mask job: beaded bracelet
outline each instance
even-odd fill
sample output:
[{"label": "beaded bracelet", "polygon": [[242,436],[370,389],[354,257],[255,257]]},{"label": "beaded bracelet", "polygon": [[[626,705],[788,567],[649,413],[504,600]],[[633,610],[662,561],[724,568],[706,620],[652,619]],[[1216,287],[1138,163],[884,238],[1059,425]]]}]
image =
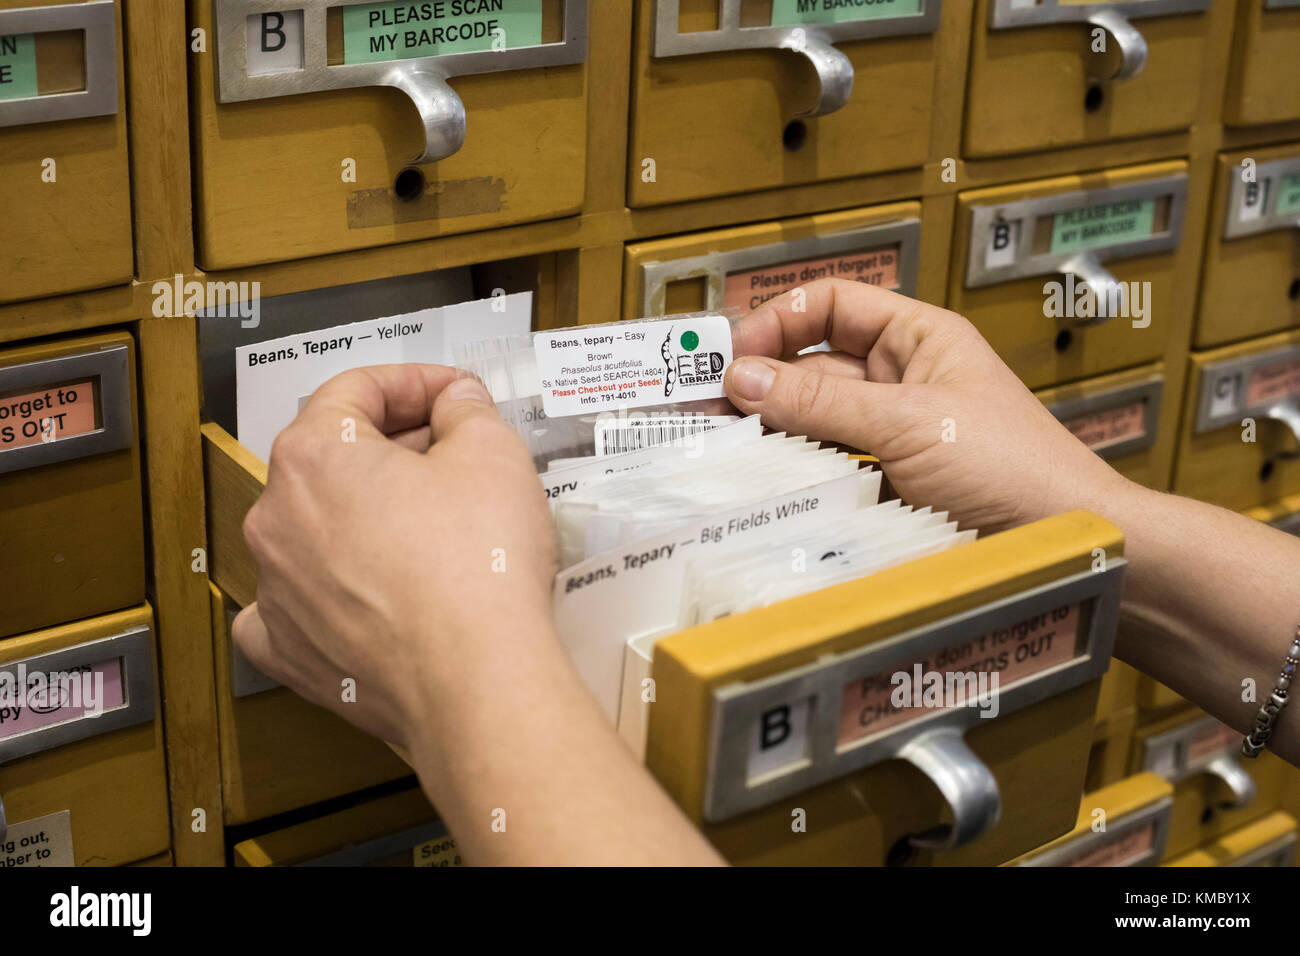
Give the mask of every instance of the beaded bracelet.
[{"label": "beaded bracelet", "polygon": [[1264,750],[1277,718],[1288,703],[1289,688],[1297,667],[1300,663],[1300,627],[1297,627],[1296,636],[1290,648],[1272,695],[1262,704],[1256,716],[1254,730],[1243,739],[1242,752],[1245,757],[1256,758]]}]

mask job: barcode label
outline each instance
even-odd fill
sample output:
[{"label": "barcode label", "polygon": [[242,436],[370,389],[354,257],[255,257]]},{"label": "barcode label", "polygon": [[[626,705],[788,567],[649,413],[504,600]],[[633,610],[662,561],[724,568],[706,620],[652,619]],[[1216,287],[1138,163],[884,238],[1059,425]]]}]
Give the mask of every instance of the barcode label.
[{"label": "barcode label", "polygon": [[595,456],[601,457],[635,451],[653,446],[684,443],[699,434],[739,420],[738,416],[667,416],[655,418],[597,419],[594,431]]}]

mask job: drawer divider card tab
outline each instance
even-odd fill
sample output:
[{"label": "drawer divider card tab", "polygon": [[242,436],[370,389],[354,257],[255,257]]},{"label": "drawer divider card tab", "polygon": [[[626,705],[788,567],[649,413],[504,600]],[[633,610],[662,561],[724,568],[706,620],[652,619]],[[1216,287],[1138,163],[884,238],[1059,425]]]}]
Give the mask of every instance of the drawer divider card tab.
[{"label": "drawer divider card tab", "polygon": [[1157,435],[1164,377],[1154,374],[1142,381],[1048,404],[1047,409],[1080,440],[1103,459],[1112,460],[1136,453],[1154,446]]},{"label": "drawer divider card tab", "polygon": [[1228,798],[1218,805],[1219,809],[1244,809],[1254,801],[1257,789],[1255,781],[1247,772],[1237,756],[1240,752],[1242,735],[1213,717],[1206,717],[1148,737],[1143,744],[1142,770],[1157,773],[1173,784],[1198,774],[1204,774],[1218,779],[1227,788]]},{"label": "drawer divider card tab", "polygon": [[1230,166],[1226,172],[1229,178],[1230,189],[1223,233],[1225,240],[1276,230],[1300,228],[1300,156],[1257,163],[1251,181],[1246,181],[1241,168]]},{"label": "drawer divider card tab", "polygon": [[[977,838],[998,822],[1000,811],[998,788],[991,772],[963,741],[963,734],[979,724],[984,712],[1011,713],[1102,676],[1110,662],[1124,562],[1116,558],[1102,571],[1084,571],[842,654],[826,653],[814,663],[763,679],[720,686],[713,696],[705,819],[717,822],[866,767],[895,758],[914,764],[930,777],[950,805],[954,823],[913,843],[933,847],[957,847]],[[912,680],[913,696],[920,696],[925,675],[938,672],[937,660],[969,662],[970,652],[995,658],[1010,651],[1014,662],[998,668],[1011,682],[1003,688],[984,671],[984,684],[956,687],[962,703],[908,716],[908,704],[898,705],[899,673]],[[764,754],[762,745],[781,733],[793,744]]]},{"label": "drawer divider card tab", "polygon": [[1077,325],[1093,325],[1127,312],[1128,287],[1113,276],[1104,266],[1105,261],[1171,251],[1179,245],[1186,211],[1187,181],[1184,173],[1126,184],[1068,192],[1004,203],[976,205],[972,208],[971,237],[965,282],[967,289],[1049,273],[1067,276],[1066,299],[1072,302],[1076,293],[1072,285],[1086,283],[1094,303],[1094,315],[1081,318]]},{"label": "drawer divider card tab", "polygon": [[[51,122],[117,114],[118,99],[116,13],[113,0],[93,0],[89,2],[0,10],[0,127]],[[68,51],[79,45],[67,39],[77,33],[81,37],[75,65],[68,61]]]},{"label": "drawer divider card tab", "polygon": [[706,284],[705,309],[712,311],[727,308],[748,310],[797,286],[821,277],[850,278],[914,296],[916,289],[921,227],[919,219],[911,218],[839,232],[671,260],[645,262],[641,267],[640,315],[664,315],[669,284],[683,280],[703,278]]},{"label": "drawer divider card tab", "polygon": [[[504,4],[470,0],[458,6],[458,14],[444,4],[334,0],[286,5],[283,0],[213,0],[219,38],[219,102],[227,103],[359,87],[391,87],[406,93],[419,113],[424,130],[424,150],[410,161],[416,164],[432,163],[454,155],[464,145],[467,123],[465,106],[447,81],[450,77],[582,63],[587,54],[587,0],[563,0],[563,34],[556,42],[543,42],[543,0],[504,0]],[[428,8],[431,17],[409,16]]]},{"label": "drawer divider card tab", "polygon": [[0,367],[0,458],[0,474],[126,449],[135,441],[135,431],[131,413],[129,348],[125,345],[112,345],[93,351]]},{"label": "drawer divider card tab", "polygon": [[1290,459],[1300,455],[1300,344],[1207,364],[1201,369],[1194,430],[1196,434],[1230,426],[1240,426],[1244,418],[1260,417],[1280,422],[1294,437],[1297,447],[1278,451],[1273,458]]},{"label": "drawer divider card tab", "polygon": [[94,640],[41,655],[0,664],[0,709],[6,719],[0,726],[0,765],[77,741],[154,720],[156,703],[151,627],[138,626],[113,636]]},{"label": "drawer divider card tab", "polygon": [[992,6],[992,28],[999,29],[1052,25],[1071,22],[1085,24],[1104,30],[1120,51],[1120,61],[1110,80],[1124,80],[1138,75],[1146,65],[1148,54],[1147,41],[1130,19],[1205,11],[1210,5],[1210,0],[1128,0],[1124,2],[1075,2],[1071,0],[995,0]]},{"label": "drawer divider card tab", "polygon": [[854,89],[855,73],[851,60],[833,45],[838,42],[882,37],[932,33],[938,28],[941,0],[898,0],[890,5],[864,6],[807,3],[802,0],[773,0],[768,6],[772,13],[765,23],[747,23],[742,16],[742,0],[721,0],[717,29],[680,32],[680,0],[656,0],[653,55],[660,58],[739,50],[770,49],[788,50],[805,58],[818,76],[819,92],[815,102],[795,115],[802,117],[824,116],[837,111],[847,103]]}]

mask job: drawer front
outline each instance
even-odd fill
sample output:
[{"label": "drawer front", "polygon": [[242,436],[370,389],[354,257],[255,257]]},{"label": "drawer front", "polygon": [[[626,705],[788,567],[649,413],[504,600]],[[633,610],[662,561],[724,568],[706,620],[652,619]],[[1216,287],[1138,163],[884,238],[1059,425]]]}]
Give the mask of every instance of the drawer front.
[{"label": "drawer front", "polygon": [[[1145,486],[1163,490],[1167,487],[1177,430],[1172,425],[1162,428],[1164,385],[1163,365],[1157,363],[1137,369],[1037,392],[1039,399],[1076,437],[1127,477]],[[1166,413],[1166,422],[1173,417]]]},{"label": "drawer front", "polygon": [[191,23],[208,31],[214,46],[212,68],[192,70],[198,263],[209,271],[572,215],[580,210],[585,196],[587,0],[506,0],[501,10],[455,16],[447,5],[318,0],[293,7],[264,0],[190,0]]},{"label": "drawer front", "polygon": [[853,279],[915,296],[920,270],[921,204],[909,202],[779,221],[628,245],[625,260],[624,319],[729,308],[745,312],[791,289],[820,278]]},{"label": "drawer front", "polygon": [[901,0],[873,7],[802,13],[796,0],[637,0],[630,140],[629,205],[647,206],[922,166],[928,158],[941,10],[940,0]]},{"label": "drawer front", "polygon": [[[903,863],[982,865],[1004,862],[1072,829],[1092,737],[1101,675],[1109,661],[1123,545],[1115,529],[1093,516],[1077,512],[986,539],[873,576],[664,638],[654,649],[655,702],[650,711],[646,764],[728,860],[752,864]],[[982,719],[969,695],[965,705],[910,712],[922,685],[942,671],[1001,679],[996,719]],[[911,703],[890,701],[891,672],[917,672]],[[1029,662],[1053,645],[1065,666],[1039,673]],[[1087,570],[1098,546],[1108,555],[1106,572]],[[935,581],[947,582],[942,596],[933,591]]]},{"label": "drawer front", "polygon": [[1014,861],[1014,865],[1064,867],[1120,867],[1156,865],[1164,854],[1173,802],[1173,788],[1156,774],[1141,773],[1084,794],[1080,802],[1078,822],[1070,833]]},{"label": "drawer front", "polygon": [[969,73],[964,140],[967,157],[982,157],[1038,151],[1187,129],[1195,119],[1206,60],[1223,45],[1210,42],[1209,0],[1140,0],[1136,2],[1077,3],[1057,0],[1026,4],[1013,0],[980,0],[976,7]]},{"label": "drawer front", "polygon": [[1254,761],[1240,757],[1242,735],[1215,719],[1200,713],[1179,714],[1140,729],[1134,742],[1132,770],[1157,773],[1174,785],[1174,802],[1166,857],[1175,857],[1265,815],[1280,807],[1286,779],[1284,762],[1268,752]]},{"label": "drawer front", "polygon": [[1155,361],[1162,356],[1169,336],[1176,332],[1180,300],[1178,280],[1187,198],[1187,168],[1183,162],[1168,162],[974,191],[960,194],[948,306],[968,317],[1029,387],[1040,388]]},{"label": "drawer front", "polygon": [[1192,355],[1174,487],[1174,491],[1239,511],[1300,493],[1300,459],[1295,454],[1300,437],[1300,331],[1294,331]]},{"label": "drawer front", "polygon": [[233,644],[229,628],[239,608],[213,586],[211,592],[224,810],[227,825],[252,822],[409,775],[413,771],[385,743],[351,726],[341,718],[306,701],[256,670]]},{"label": "drawer front", "polygon": [[4,694],[0,727],[0,799],[9,831],[0,837],[6,865],[121,865],[164,852],[169,846],[168,800],[160,709],[158,705],[152,611],[146,606],[0,641],[0,693]]},{"label": "drawer front", "polygon": [[0,351],[0,521],[0,567],[7,585],[0,593],[0,638],[141,603],[145,595],[143,512],[135,391],[134,343],[127,333],[109,333]]},{"label": "drawer front", "polygon": [[1236,126],[1285,122],[1300,119],[1300,62],[1293,53],[1300,48],[1300,3],[1295,0],[1253,0],[1238,4],[1234,38],[1232,66],[1229,72],[1223,114],[1225,124]]},{"label": "drawer front", "polygon": [[1300,326],[1300,144],[1221,155],[1218,161],[1212,212],[1203,267],[1195,343],[1201,349]]},{"label": "drawer front", "polygon": [[235,866],[460,866],[462,861],[455,843],[420,790],[414,788],[375,799],[283,829],[270,832],[236,844],[233,850]]},{"label": "drawer front", "polygon": [[1223,835],[1210,840],[1200,847],[1170,860],[1164,865],[1172,867],[1292,867],[1296,862],[1297,823],[1295,817],[1285,812],[1278,811]]},{"label": "drawer front", "polygon": [[5,211],[5,226],[0,232],[0,303],[128,283],[134,268],[125,94],[122,78],[121,9],[117,0],[0,0],[0,205]]}]

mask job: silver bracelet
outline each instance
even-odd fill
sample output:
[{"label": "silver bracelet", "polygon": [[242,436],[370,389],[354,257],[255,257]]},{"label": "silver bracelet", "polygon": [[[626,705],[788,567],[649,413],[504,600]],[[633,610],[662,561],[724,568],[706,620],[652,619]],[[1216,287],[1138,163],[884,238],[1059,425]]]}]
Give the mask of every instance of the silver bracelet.
[{"label": "silver bracelet", "polygon": [[1262,704],[1255,718],[1255,729],[1243,739],[1242,752],[1245,757],[1256,758],[1265,748],[1277,718],[1288,703],[1290,685],[1300,661],[1300,627],[1297,627],[1296,636],[1290,648],[1272,695]]}]

